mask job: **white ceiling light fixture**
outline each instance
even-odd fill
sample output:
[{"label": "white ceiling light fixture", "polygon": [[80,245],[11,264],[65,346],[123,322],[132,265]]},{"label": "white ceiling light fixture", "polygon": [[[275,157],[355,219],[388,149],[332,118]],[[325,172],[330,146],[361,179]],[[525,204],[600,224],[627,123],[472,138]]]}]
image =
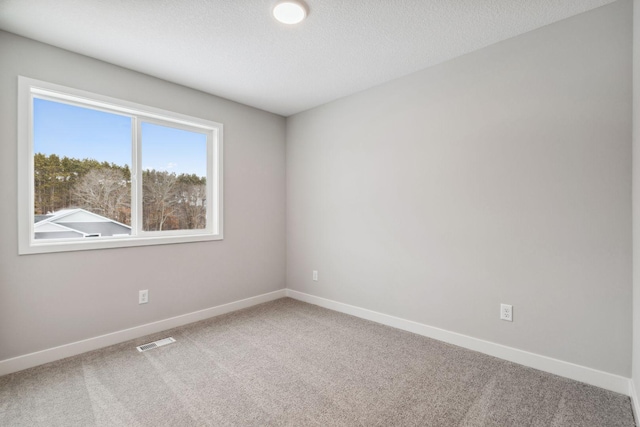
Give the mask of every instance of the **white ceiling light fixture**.
[{"label": "white ceiling light fixture", "polygon": [[276,3],[272,12],[275,19],[282,23],[292,25],[302,22],[306,17],[308,13],[306,5],[302,1],[294,0],[287,0]]}]

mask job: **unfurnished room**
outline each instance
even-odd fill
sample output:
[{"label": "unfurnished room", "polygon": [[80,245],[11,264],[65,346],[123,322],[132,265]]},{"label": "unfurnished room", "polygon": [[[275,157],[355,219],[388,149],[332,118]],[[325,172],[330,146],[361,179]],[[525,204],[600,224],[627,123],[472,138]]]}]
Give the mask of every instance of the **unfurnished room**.
[{"label": "unfurnished room", "polygon": [[637,426],[640,403],[640,0],[238,0],[0,0],[0,426],[577,426],[594,427]]}]

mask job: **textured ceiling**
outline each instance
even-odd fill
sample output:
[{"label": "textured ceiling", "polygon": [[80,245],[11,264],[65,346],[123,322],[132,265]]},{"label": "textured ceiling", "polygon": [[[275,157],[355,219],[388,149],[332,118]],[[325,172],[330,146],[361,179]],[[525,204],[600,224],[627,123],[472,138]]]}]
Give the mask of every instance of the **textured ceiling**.
[{"label": "textured ceiling", "polygon": [[0,0],[0,28],[30,38],[282,115],[287,116],[379,84],[571,16],[610,3],[614,0],[306,0],[310,14],[303,23],[293,27],[277,23],[269,13],[276,0]]}]

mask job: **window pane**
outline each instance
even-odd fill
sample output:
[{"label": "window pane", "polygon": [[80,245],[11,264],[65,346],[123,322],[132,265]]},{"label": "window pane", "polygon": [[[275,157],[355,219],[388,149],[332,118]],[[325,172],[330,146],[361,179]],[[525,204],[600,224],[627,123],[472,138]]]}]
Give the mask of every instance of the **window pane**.
[{"label": "window pane", "polygon": [[206,229],[206,187],[207,165],[207,134],[143,122],[141,126],[142,134],[142,151],[143,231]]},{"label": "window pane", "polygon": [[18,219],[19,255],[29,254],[223,240],[222,209],[222,124],[102,95],[18,76],[18,187],[20,196],[18,202]]},{"label": "window pane", "polygon": [[132,121],[130,117],[38,98],[33,99],[34,193],[34,239],[67,238],[93,239],[107,236],[131,234],[131,202],[130,172]]}]

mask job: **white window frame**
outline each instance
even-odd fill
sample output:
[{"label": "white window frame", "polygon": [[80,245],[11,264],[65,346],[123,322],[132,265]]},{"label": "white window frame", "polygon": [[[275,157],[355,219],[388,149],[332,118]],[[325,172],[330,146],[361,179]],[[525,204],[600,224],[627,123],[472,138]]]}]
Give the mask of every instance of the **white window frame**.
[{"label": "white window frame", "polygon": [[[168,244],[217,240],[223,240],[223,125],[215,122],[64,86],[20,76],[18,76],[18,221],[19,255],[30,254]],[[137,206],[132,211],[131,223],[132,235],[101,237],[97,239],[34,239],[34,190],[33,98],[45,99],[126,116],[132,118],[132,147],[131,182],[132,206]],[[189,230],[142,231],[142,211],[141,121],[207,134],[207,183],[206,229]]]}]

